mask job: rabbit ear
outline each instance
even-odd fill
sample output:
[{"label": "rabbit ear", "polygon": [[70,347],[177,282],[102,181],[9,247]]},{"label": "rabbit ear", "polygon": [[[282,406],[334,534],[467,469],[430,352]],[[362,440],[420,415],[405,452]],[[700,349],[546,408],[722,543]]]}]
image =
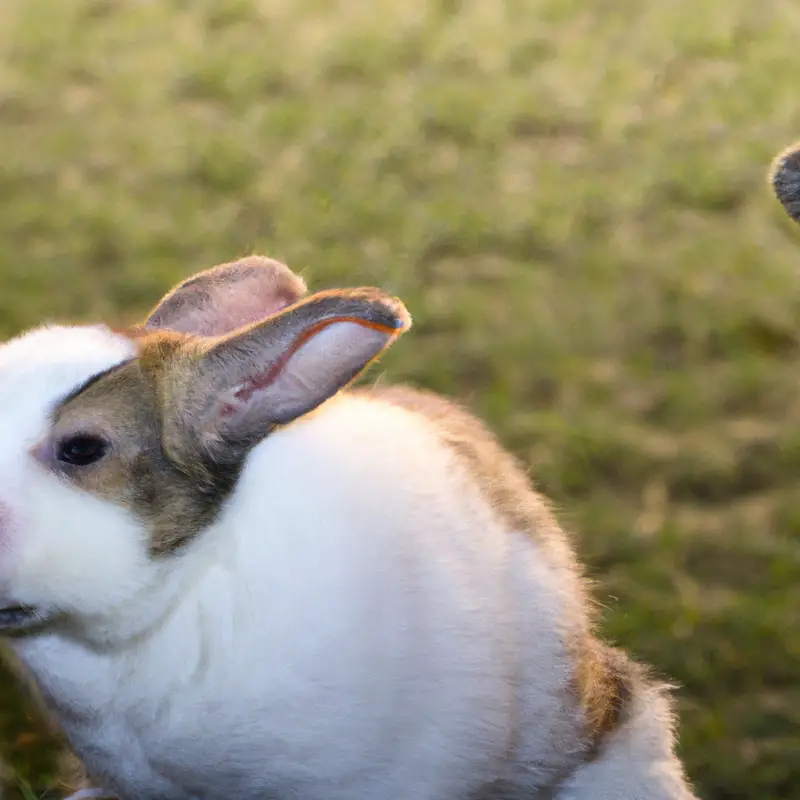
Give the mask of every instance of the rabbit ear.
[{"label": "rabbit ear", "polygon": [[373,288],[320,292],[278,314],[218,340],[196,342],[163,371],[161,397],[166,409],[164,446],[177,461],[186,463],[198,458],[220,464],[237,463],[252,445],[261,440],[275,425],[287,423],[312,410],[352,381],[410,326],[410,318],[402,302]]},{"label": "rabbit ear", "polygon": [[772,165],[769,176],[770,182],[777,197],[790,217],[796,222],[800,222],[800,143],[796,143],[775,158]]},{"label": "rabbit ear", "polygon": [[145,324],[146,329],[165,329],[182,333],[209,336],[223,335],[276,313],[304,297],[307,291],[304,281],[282,263],[260,256],[252,256],[214,267],[185,280],[168,293],[151,313]]}]

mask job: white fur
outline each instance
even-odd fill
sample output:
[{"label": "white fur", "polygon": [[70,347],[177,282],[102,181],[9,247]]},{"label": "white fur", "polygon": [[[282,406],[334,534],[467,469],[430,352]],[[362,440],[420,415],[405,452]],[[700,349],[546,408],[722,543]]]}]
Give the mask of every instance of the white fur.
[{"label": "white fur", "polygon": [[[139,542],[141,531],[122,512],[44,474],[29,452],[47,433],[50,414],[57,402],[90,376],[134,355],[131,342],[102,327],[69,328],[44,326],[0,347],[0,502],[5,509],[3,528],[0,532],[3,556],[0,566],[0,606],[10,589],[10,601],[75,609],[88,613],[103,610],[124,587],[136,582],[137,555],[144,552]],[[83,582],[90,576],[93,590],[87,592]],[[120,530],[117,536],[109,537],[108,528]]]},{"label": "white fur", "polygon": [[0,347],[0,500],[10,516],[0,552],[0,599],[69,610],[84,622],[74,631],[15,638],[12,643],[81,757],[122,797],[167,800],[290,800],[467,800],[491,780],[505,781],[503,793],[486,800],[690,798],[672,751],[670,726],[658,698],[642,698],[642,711],[614,738],[603,758],[576,771],[582,747],[582,718],[569,699],[570,662],[564,635],[582,625],[571,577],[524,533],[506,530],[426,422],[404,410],[350,395],[335,399],[304,419],[274,433],[252,451],[238,485],[217,522],[180,554],[154,562],[145,555],[145,534],[122,508],[92,497],[46,473],[26,452],[47,430],[49,408],[83,379],[131,355],[131,344],[103,329],[48,329]]},{"label": "white fur", "polygon": [[556,800],[651,800],[693,800],[694,796],[687,785],[681,767],[674,754],[672,710],[661,692],[648,688],[643,695],[634,699],[630,722],[614,734],[603,757],[581,767],[563,784]]}]

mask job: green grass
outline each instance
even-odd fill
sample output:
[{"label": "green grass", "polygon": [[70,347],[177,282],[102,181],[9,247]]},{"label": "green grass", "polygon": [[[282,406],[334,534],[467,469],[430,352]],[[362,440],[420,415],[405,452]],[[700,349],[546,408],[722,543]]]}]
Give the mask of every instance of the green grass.
[{"label": "green grass", "polygon": [[19,785],[19,791],[23,800],[41,800],[33,791],[27,783],[21,782]]},{"label": "green grass", "polygon": [[[37,0],[4,0],[0,10],[0,337],[47,319],[137,319],[170,285],[190,272],[253,250],[284,259],[315,287],[373,283],[403,296],[416,320],[414,330],[382,363],[387,374],[466,399],[531,466],[537,483],[555,499],[608,609],[604,632],[678,682],[683,755],[704,799],[800,798],[800,234],[783,215],[764,182],[769,160],[800,133],[800,7],[795,0],[507,0],[268,0]],[[9,772],[42,793],[51,767],[51,752],[11,691],[0,700],[0,738]]]}]

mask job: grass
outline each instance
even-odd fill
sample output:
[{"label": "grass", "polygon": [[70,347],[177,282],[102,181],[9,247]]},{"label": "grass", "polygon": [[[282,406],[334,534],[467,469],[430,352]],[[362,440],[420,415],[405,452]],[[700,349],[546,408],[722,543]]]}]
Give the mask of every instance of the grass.
[{"label": "grass", "polygon": [[[800,232],[785,218],[763,180],[771,157],[800,134],[796,76],[800,70],[800,6],[793,0],[595,0],[429,0],[423,4],[389,0],[72,0],[5,0],[0,10],[0,338],[47,319],[137,319],[174,282],[195,270],[256,250],[286,260],[314,286],[377,284],[403,296],[415,318],[415,331],[382,362],[387,374],[466,399],[531,466],[537,483],[557,501],[607,608],[604,633],[678,681],[683,755],[704,799],[800,798],[800,383]],[[11,689],[0,696],[0,741],[9,772],[42,794],[53,764],[49,741]]]},{"label": "grass", "polygon": [[27,783],[21,782],[19,785],[19,790],[22,800],[41,800],[33,791]]}]

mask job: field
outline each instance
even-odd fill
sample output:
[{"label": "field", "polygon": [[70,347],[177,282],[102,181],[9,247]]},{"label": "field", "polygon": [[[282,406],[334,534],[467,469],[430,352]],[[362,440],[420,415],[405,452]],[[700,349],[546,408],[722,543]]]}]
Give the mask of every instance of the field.
[{"label": "field", "polygon": [[[281,258],[317,288],[356,283],[382,286],[406,300],[416,326],[381,364],[386,375],[458,396],[488,420],[555,501],[597,586],[605,634],[679,683],[682,754],[702,797],[714,800],[800,799],[800,237],[771,194],[764,177],[772,156],[800,134],[800,5],[794,0],[515,0],[260,0],[37,0],[4,0],[0,10],[0,339],[46,319],[136,321],[173,283],[194,271],[254,250]],[[52,771],[52,749],[3,675],[0,693],[0,749],[11,798],[22,780],[40,797]]]}]

